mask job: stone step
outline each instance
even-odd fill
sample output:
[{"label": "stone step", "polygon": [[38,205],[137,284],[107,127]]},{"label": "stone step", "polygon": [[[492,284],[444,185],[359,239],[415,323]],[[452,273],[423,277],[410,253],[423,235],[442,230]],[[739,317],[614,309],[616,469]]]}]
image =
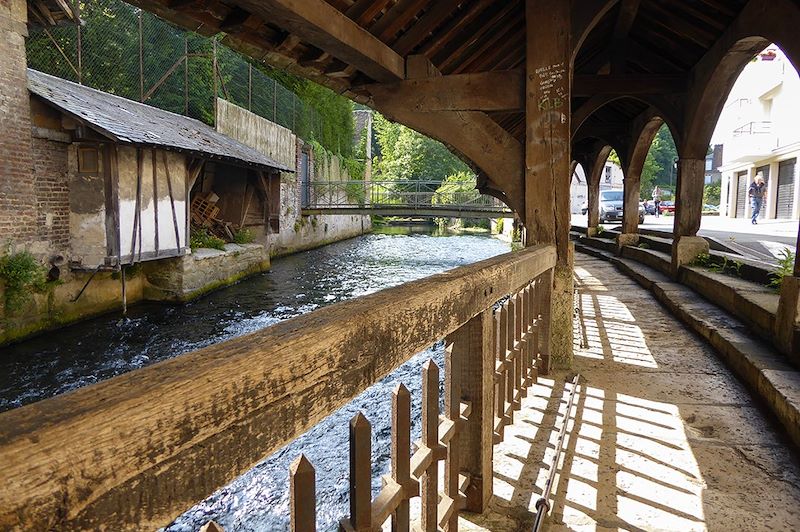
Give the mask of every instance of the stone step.
[{"label": "stone step", "polygon": [[[593,255],[610,261],[622,272],[653,293],[654,297],[692,330],[707,340],[726,364],[745,384],[753,395],[772,412],[784,427],[795,445],[800,446],[800,373],[787,359],[764,340],[753,334],[747,324],[712,302],[719,302],[727,296],[702,298],[692,289],[672,280],[660,270],[626,257],[610,257],[595,250]],[[715,284],[705,292],[711,297],[721,286]],[[583,251],[587,246],[576,246],[576,250]],[[745,291],[740,285],[740,297]],[[733,302],[724,304],[728,306],[737,304]],[[747,282],[738,280],[735,285]],[[763,293],[759,290],[754,290],[758,295]],[[685,271],[696,270],[687,267]],[[738,305],[745,305],[740,299]],[[717,279],[721,282],[729,279]]]}]

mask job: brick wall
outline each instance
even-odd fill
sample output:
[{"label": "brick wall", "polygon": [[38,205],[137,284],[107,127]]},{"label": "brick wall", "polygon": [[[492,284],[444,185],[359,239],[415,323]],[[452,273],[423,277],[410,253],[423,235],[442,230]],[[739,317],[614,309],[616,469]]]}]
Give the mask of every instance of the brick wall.
[{"label": "brick wall", "polygon": [[70,208],[67,170],[68,166],[68,144],[40,138],[32,138],[32,152],[35,182],[37,240],[49,242],[50,253],[65,253],[69,245]]},{"label": "brick wall", "polygon": [[26,23],[26,0],[0,0],[0,119],[3,127],[0,136],[0,245],[10,241],[24,243],[36,234],[36,201],[31,159],[31,127],[26,69],[25,38],[27,34]]}]

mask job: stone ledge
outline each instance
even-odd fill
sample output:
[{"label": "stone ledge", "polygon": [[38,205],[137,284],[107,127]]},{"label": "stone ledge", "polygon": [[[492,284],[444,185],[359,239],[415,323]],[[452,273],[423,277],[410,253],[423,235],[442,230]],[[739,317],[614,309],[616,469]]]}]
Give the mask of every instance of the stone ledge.
[{"label": "stone ledge", "polygon": [[[795,445],[800,446],[800,372],[790,365],[786,357],[747,332],[747,326],[711,303],[699,298],[692,289],[670,280],[653,268],[622,259],[609,257],[605,255],[589,253],[596,257],[610,261],[623,273],[628,275],[653,293],[655,298],[691,329],[707,340],[725,363],[746,385],[754,396],[769,408],[784,427]],[[579,246],[578,250],[585,251],[584,246]]]}]

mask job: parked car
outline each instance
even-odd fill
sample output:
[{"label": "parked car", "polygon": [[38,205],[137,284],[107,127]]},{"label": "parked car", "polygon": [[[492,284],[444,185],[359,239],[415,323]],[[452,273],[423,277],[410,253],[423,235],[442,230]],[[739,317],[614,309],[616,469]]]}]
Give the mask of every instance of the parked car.
[{"label": "parked car", "polygon": [[719,206],[717,205],[705,204],[703,207],[703,214],[709,214],[713,215],[715,214],[719,214]]},{"label": "parked car", "polygon": [[581,213],[582,215],[586,215],[588,211],[588,201],[587,199],[581,206]]},{"label": "parked car", "polygon": [[[622,190],[605,190],[600,192],[599,201],[599,222],[622,221],[623,217],[623,202],[624,194]],[[644,207],[639,203],[639,224],[643,223],[644,219]]]},{"label": "parked car", "polygon": [[644,211],[645,214],[651,215],[655,215],[655,205],[653,202],[649,201],[645,204],[644,202],[640,202],[640,205]]},{"label": "parked car", "polygon": [[667,212],[672,213],[676,212],[675,211],[675,205],[674,201],[662,201],[660,204],[659,209],[661,214],[663,214]]}]

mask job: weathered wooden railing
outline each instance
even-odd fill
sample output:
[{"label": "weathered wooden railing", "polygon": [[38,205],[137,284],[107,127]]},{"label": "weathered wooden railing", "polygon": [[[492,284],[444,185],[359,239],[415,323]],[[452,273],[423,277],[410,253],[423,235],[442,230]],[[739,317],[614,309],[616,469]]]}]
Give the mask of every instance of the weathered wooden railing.
[{"label": "weathered wooden railing", "polygon": [[[528,386],[548,365],[550,289],[556,249],[539,245],[315,311],[240,338],[218,344],[72,392],[0,414],[0,459],[6,475],[0,493],[0,528],[45,530],[99,528],[125,530],[155,528],[164,524],[321,420],[403,362],[440,339],[446,338],[444,416],[438,409],[438,367],[430,360],[423,368],[422,437],[411,454],[410,431],[410,394],[402,385],[393,395],[392,470],[377,498],[371,499],[370,425],[361,413],[351,421],[351,512],[341,525],[344,530],[374,530],[391,516],[398,531],[409,528],[409,499],[420,495],[422,510],[419,520],[422,530],[456,529],[459,508],[481,513],[492,494],[492,444],[500,440]],[[295,530],[314,530],[314,468],[303,456],[291,466],[292,524]],[[439,492],[439,462],[444,461],[444,493]]]}]

